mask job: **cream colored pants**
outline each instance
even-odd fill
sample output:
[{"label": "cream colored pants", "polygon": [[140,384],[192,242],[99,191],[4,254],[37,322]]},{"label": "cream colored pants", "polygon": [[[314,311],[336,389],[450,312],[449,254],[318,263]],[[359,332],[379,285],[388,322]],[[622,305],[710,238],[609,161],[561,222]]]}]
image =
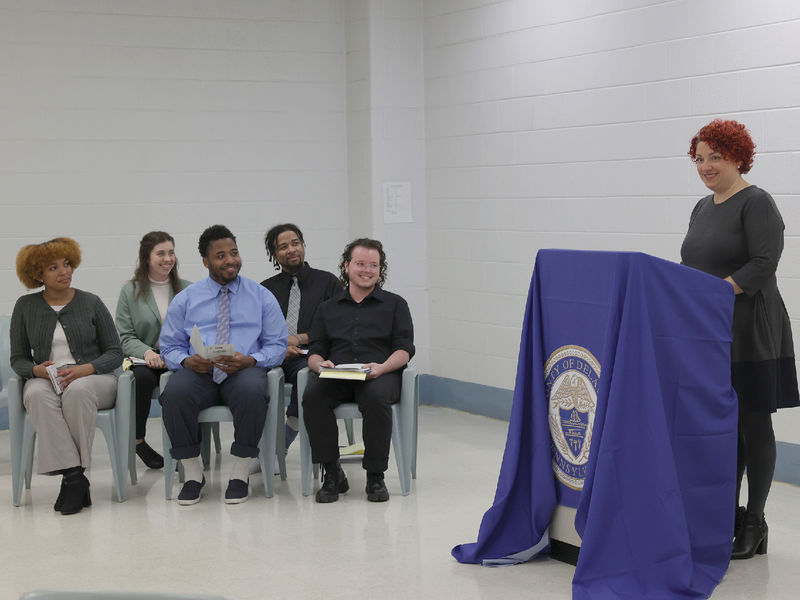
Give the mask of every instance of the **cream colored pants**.
[{"label": "cream colored pants", "polygon": [[116,398],[117,378],[115,374],[95,374],[74,380],[60,396],[55,393],[49,379],[33,378],[24,383],[23,401],[38,437],[38,473],[43,474],[79,466],[86,468],[90,467],[92,445],[95,433],[97,410],[113,407]]}]

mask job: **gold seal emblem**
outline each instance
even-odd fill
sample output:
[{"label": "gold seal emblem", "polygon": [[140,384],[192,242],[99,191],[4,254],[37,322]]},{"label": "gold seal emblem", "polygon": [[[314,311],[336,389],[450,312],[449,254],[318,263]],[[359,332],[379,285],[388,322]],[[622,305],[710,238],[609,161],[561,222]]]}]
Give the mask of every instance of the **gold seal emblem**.
[{"label": "gold seal emblem", "polygon": [[579,346],[569,345],[560,347],[551,354],[545,365],[545,382],[548,401],[548,418],[551,437],[551,450],[553,470],[559,481],[570,488],[580,491],[583,486],[591,447],[592,433],[597,403],[597,392],[601,371],[600,364],[588,350]]}]

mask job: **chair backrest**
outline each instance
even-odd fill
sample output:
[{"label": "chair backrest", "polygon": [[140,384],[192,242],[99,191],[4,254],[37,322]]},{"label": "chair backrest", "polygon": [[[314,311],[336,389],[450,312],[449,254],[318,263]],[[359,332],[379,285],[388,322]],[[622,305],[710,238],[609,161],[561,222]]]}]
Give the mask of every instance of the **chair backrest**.
[{"label": "chair backrest", "polygon": [[10,377],[12,376],[12,372],[10,364],[10,315],[0,315],[0,390],[4,390]]}]

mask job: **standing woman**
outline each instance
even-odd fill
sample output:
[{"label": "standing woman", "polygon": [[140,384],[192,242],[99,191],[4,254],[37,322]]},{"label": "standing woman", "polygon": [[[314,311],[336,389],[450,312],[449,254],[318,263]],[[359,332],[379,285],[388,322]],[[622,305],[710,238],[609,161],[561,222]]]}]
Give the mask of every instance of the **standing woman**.
[{"label": "standing woman", "polygon": [[752,168],[755,146],[745,126],[735,121],[717,119],[705,126],[692,138],[689,153],[703,182],[713,193],[700,200],[692,211],[689,227],[681,249],[682,263],[725,279],[735,291],[732,349],[732,383],[739,399],[739,420],[736,504],[746,468],[748,478],[748,507],[738,507],[732,558],[743,559],[767,552],[768,529],[764,516],[764,509],[775,468],[776,448],[771,416],[776,410],[800,405],[790,321],[779,291],[775,273],[783,248],[784,223],[773,198],[765,191],[745,181],[742,176]]},{"label": "standing woman", "polygon": [[[62,475],[62,484],[54,509],[65,515],[76,513],[91,505],[89,482],[83,471],[90,466],[97,411],[114,405],[118,378],[113,372],[123,362],[119,340],[111,315],[98,296],[71,287],[73,270],[81,263],[79,244],[68,238],[56,238],[47,242],[23,247],[18,254],[16,266],[19,279],[30,290],[44,285],[44,291],[19,297],[13,310],[10,328],[11,366],[20,377],[27,379],[23,389],[23,403],[39,438],[38,469],[39,474]],[[64,366],[56,372],[62,394],[57,394],[46,369],[49,365]]]},{"label": "standing woman", "polygon": [[178,277],[176,256],[174,250],[174,240],[167,232],[153,231],[145,235],[140,242],[138,261],[133,278],[122,287],[116,310],[116,324],[121,340],[124,355],[145,360],[147,365],[134,366],[132,369],[136,384],[136,452],[147,467],[157,469],[163,468],[163,457],[150,447],[144,439],[151,402],[152,393],[166,367],[159,353],[158,342],[162,322],[169,303],[173,297],[191,283]]}]

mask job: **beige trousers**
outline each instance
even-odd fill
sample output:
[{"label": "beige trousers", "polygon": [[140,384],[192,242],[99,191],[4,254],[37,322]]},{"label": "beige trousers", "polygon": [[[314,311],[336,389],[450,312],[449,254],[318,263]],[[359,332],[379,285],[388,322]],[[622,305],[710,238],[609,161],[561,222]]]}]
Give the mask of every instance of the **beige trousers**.
[{"label": "beige trousers", "polygon": [[95,374],[74,380],[60,396],[54,392],[49,379],[33,378],[26,382],[23,391],[23,402],[38,437],[38,473],[45,474],[78,466],[90,467],[92,445],[95,433],[97,410],[113,407],[116,398],[117,378],[115,374]]}]

